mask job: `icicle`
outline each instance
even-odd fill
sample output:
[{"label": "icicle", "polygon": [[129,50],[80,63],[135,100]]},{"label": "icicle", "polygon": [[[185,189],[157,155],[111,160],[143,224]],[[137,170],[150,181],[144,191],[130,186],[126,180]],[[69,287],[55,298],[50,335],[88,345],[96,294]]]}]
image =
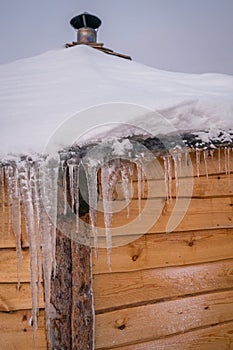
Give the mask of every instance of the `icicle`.
[{"label": "icicle", "polygon": [[209,152],[210,152],[211,159],[214,160],[214,150],[210,150]]},{"label": "icicle", "polygon": [[127,217],[129,217],[130,213],[130,206],[129,208],[130,200],[129,186],[129,182],[128,173],[129,175],[128,169],[125,164],[122,164],[121,168],[120,169],[121,176],[122,180],[122,185],[124,196],[126,202],[127,210]]},{"label": "icicle", "polygon": [[196,162],[197,176],[199,179],[200,175],[200,152],[197,148],[196,153]]},{"label": "icicle", "polygon": [[185,148],[185,166],[188,166],[189,164],[189,152],[187,148]]},{"label": "icicle", "polygon": [[9,182],[10,172],[10,166],[7,166],[3,169],[5,169],[5,176],[7,187],[7,204],[8,216],[7,227],[8,237],[10,237],[11,229],[12,225],[11,220],[11,214],[12,198],[10,188]]},{"label": "icicle", "polygon": [[141,206],[142,190],[142,172],[141,163],[140,165],[137,161],[136,165],[137,167],[137,173],[138,189],[138,212],[140,218],[141,215]]},{"label": "icicle", "polygon": [[109,190],[109,182],[110,178],[109,169],[107,166],[102,166],[101,171],[101,176],[102,194],[103,198],[104,218],[105,225],[106,239],[106,245],[108,252],[108,263],[110,267],[111,265],[111,256],[109,252],[111,248],[112,244],[111,237],[111,229],[112,213],[111,198],[109,198],[110,191]]},{"label": "icicle", "polygon": [[176,200],[177,198],[179,185],[178,172],[178,165],[177,154],[173,154],[172,159],[173,157],[174,169],[175,176],[176,192]]},{"label": "icicle", "polygon": [[73,213],[74,209],[74,166],[73,164],[69,164],[68,166],[69,170],[69,179],[70,189],[71,205],[71,210]]},{"label": "icicle", "polygon": [[218,152],[218,167],[220,173],[221,171],[221,150],[219,147]]},{"label": "icicle", "polygon": [[28,177],[29,171],[27,163],[22,162],[19,169],[19,180],[21,196],[22,200],[27,232],[30,249],[30,273],[32,296],[32,314],[33,324],[34,334],[33,332],[34,340],[34,346],[35,348],[36,336],[37,325],[38,305],[38,291],[37,287],[38,277],[38,263],[37,259],[38,255],[38,250],[36,233],[34,217],[34,211],[32,201],[32,196],[29,184],[29,179]]},{"label": "icicle", "polygon": [[106,237],[106,244],[108,255],[108,263],[110,269],[111,267],[111,259],[112,239],[111,228],[113,211],[112,204],[114,192],[118,178],[116,168],[114,165],[108,166],[110,165],[103,165],[101,169],[101,176],[102,194],[103,198],[104,216],[105,227]]},{"label": "icicle", "polygon": [[230,149],[226,147],[224,149],[225,166],[225,171],[226,175],[229,175],[230,173]]},{"label": "icicle", "polygon": [[142,168],[142,191],[141,189],[143,198],[145,198],[145,192],[146,178],[145,174]]},{"label": "icicle", "polygon": [[165,173],[164,174],[165,188],[167,201],[169,201],[169,182],[168,167],[167,157],[163,157],[164,165],[164,169]]},{"label": "icicle", "polygon": [[40,206],[40,226],[42,245],[42,257],[43,271],[44,293],[45,304],[46,314],[46,321],[47,339],[49,344],[51,343],[50,334],[50,305],[51,287],[51,283],[53,264],[51,252],[52,248],[52,241],[53,229],[51,225],[50,220],[42,204]]},{"label": "icicle", "polygon": [[92,230],[94,236],[94,240],[95,254],[96,258],[98,258],[98,235],[96,225],[96,220],[97,200],[98,193],[97,182],[97,167],[89,164],[88,164],[83,168],[85,169],[88,187],[89,199],[89,208],[90,218]]},{"label": "icicle", "polygon": [[67,213],[67,177],[66,179],[67,175],[67,168],[68,167],[64,166],[64,160],[62,163],[62,174],[63,178],[62,182],[63,184],[63,188],[64,204],[64,215],[68,214]]},{"label": "icicle", "polygon": [[44,166],[43,180],[44,184],[44,189],[43,198],[46,211],[51,221],[51,234],[52,254],[53,270],[54,276],[56,273],[56,261],[55,257],[56,243],[56,238],[57,216],[57,200],[58,184],[58,180],[59,160],[57,156],[48,157]]},{"label": "icicle", "polygon": [[172,202],[172,168],[171,157],[169,156],[167,157],[168,177],[168,191],[169,201]]},{"label": "icicle", "polygon": [[[50,304],[51,286],[52,270],[55,276],[55,259],[56,237],[56,223],[57,189],[58,163],[56,159],[48,159],[46,165],[46,166],[41,165],[39,169],[39,178],[40,194],[38,206],[39,208],[40,226],[40,230],[42,245],[42,259],[43,269],[44,291],[45,299],[46,317],[46,321],[47,337],[49,344],[51,343],[50,334]],[[55,207],[55,208],[51,210],[51,207]]]},{"label": "icicle", "polygon": [[205,168],[206,177],[208,180],[208,164],[207,163],[208,151],[206,150],[203,151],[204,160]]},{"label": "icicle", "polygon": [[232,174],[231,173],[231,169],[230,154],[230,148],[227,148],[227,161],[228,175]]},{"label": "icicle", "polygon": [[42,275],[41,256],[40,252],[41,242],[40,221],[40,213],[39,208],[40,204],[39,181],[39,168],[37,164],[36,164],[30,168],[30,186],[32,198],[34,212],[35,226],[36,233],[37,255],[38,276],[37,289],[38,287],[38,292],[37,296],[38,300],[38,306],[39,308],[39,304],[41,289],[41,281]]},{"label": "icicle", "polygon": [[4,236],[5,230],[5,185],[4,172],[4,168],[2,167],[0,167],[1,184],[1,215],[2,231],[2,236]]},{"label": "icicle", "polygon": [[76,232],[78,235],[79,231],[79,205],[80,207],[79,198],[79,188],[80,184],[79,173],[79,165],[76,165],[74,169],[74,177],[75,181],[74,188],[75,188],[74,193],[75,211],[76,213]]},{"label": "icicle", "polygon": [[128,173],[130,185],[130,193],[133,197],[134,189],[133,184],[134,168],[134,164],[131,163],[129,164]]},{"label": "icicle", "polygon": [[8,177],[9,185],[9,189],[11,193],[12,203],[12,224],[13,232],[15,236],[16,245],[17,261],[17,269],[18,287],[19,290],[20,286],[20,279],[22,263],[22,257],[21,236],[21,215],[20,200],[20,196],[18,184],[18,171],[16,167],[14,168],[10,168],[9,171],[9,179]]}]

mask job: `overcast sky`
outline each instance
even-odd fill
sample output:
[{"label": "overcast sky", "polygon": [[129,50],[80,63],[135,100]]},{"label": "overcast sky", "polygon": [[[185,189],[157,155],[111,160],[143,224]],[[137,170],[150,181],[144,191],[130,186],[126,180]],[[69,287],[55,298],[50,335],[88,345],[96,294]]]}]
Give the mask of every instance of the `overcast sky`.
[{"label": "overcast sky", "polygon": [[120,52],[131,55],[134,60],[160,69],[185,72],[217,72],[233,74],[233,0],[85,0],[1,0],[0,23],[0,63],[10,62],[20,58],[32,56],[55,48],[62,47],[65,43],[74,41],[77,36],[68,22],[72,17],[84,11],[98,15],[102,21],[98,37],[98,42],[104,42],[105,46]]}]

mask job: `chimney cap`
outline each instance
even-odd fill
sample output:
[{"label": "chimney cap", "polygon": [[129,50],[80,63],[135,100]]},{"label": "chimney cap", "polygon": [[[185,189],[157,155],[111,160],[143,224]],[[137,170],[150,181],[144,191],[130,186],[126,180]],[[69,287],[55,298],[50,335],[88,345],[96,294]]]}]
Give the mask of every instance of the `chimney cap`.
[{"label": "chimney cap", "polygon": [[99,28],[102,22],[101,21],[98,17],[86,12],[72,18],[70,22],[71,26],[78,30],[78,29],[86,27],[90,28],[95,29]]}]

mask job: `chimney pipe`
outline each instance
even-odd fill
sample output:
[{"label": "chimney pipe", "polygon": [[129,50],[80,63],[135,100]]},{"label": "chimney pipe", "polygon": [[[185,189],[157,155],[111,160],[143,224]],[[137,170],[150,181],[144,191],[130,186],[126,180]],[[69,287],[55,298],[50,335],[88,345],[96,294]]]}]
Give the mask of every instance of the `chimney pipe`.
[{"label": "chimney pipe", "polygon": [[97,31],[101,24],[101,20],[96,16],[90,14],[86,12],[83,13],[71,19],[70,23],[73,28],[77,30],[77,42],[86,44],[91,43],[96,43],[97,41]]}]

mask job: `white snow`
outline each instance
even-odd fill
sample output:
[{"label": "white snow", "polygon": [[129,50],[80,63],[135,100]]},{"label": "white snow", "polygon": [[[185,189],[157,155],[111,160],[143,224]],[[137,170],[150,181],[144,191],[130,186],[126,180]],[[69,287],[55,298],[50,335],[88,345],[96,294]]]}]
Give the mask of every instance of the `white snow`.
[{"label": "white snow", "polygon": [[[112,227],[114,194],[120,177],[129,217],[134,165],[137,169],[138,187],[138,218],[147,225],[152,225],[161,211],[157,210],[151,223],[143,218],[151,207],[142,208],[141,201],[145,185],[145,164],[155,158],[143,145],[132,140],[119,138],[136,134],[158,135],[181,131],[197,132],[202,141],[208,141],[210,137],[217,137],[222,129],[221,141],[229,141],[233,112],[233,76],[212,74],[194,75],[160,71],[137,63],[110,56],[86,46],[79,46],[74,48],[52,51],[36,57],[0,66],[0,118],[1,122],[0,139],[0,160],[12,160],[13,162],[0,165],[1,202],[2,232],[6,221],[5,201],[8,208],[8,231],[12,225],[16,240],[18,268],[18,286],[20,281],[22,255],[21,242],[21,220],[20,203],[23,207],[23,213],[30,249],[30,261],[32,300],[32,316],[35,339],[39,306],[40,283],[43,272],[48,340],[50,340],[50,327],[51,307],[50,303],[51,279],[56,273],[55,251],[56,247],[56,229],[59,224],[58,201],[58,179],[60,170],[62,175],[63,199],[62,213],[65,217],[69,209],[76,215],[73,234],[79,234],[79,189],[80,166],[84,168],[87,181],[90,216],[90,225],[97,255],[98,235],[101,230],[97,225],[98,193],[97,173],[101,169],[101,182],[106,240],[105,245],[108,251],[108,263],[111,267],[111,249],[114,245],[112,232],[116,233],[116,229]],[[186,189],[178,185],[183,160],[182,169],[192,181],[192,167],[188,161],[190,149],[182,150],[178,143],[171,153],[162,155],[164,162],[164,181],[167,200],[172,201],[172,174],[175,173],[176,193],[176,204],[166,229],[169,233],[179,224],[184,214],[184,203],[180,201],[179,191],[183,191],[188,207],[192,189],[192,182]],[[83,156],[73,153],[71,157],[64,160],[58,157],[57,151],[78,141],[80,144],[98,139],[106,141],[88,150]],[[202,153],[208,178],[207,150],[201,150],[197,144],[196,149],[196,160],[198,177],[200,172],[200,157]],[[226,173],[230,175],[230,148],[225,147],[224,160]],[[29,155],[43,153],[44,149],[50,155],[34,160]],[[122,235],[129,231],[130,224],[120,228]],[[29,156],[19,159],[21,153]],[[70,196],[70,209],[66,198]],[[42,246],[42,272],[40,252]],[[222,165],[219,152],[219,169]],[[140,225],[140,232],[133,232],[142,234],[143,230]],[[125,160],[130,160],[131,164],[126,164]],[[8,190],[4,190],[6,183]]]},{"label": "white snow", "polygon": [[[211,133],[217,135],[219,129],[229,130],[232,126],[233,106],[233,76],[214,74],[187,74],[162,71],[100,52],[87,46],[83,45],[67,49],[54,50],[35,57],[22,60],[0,66],[0,118],[1,122],[0,139],[0,149],[1,157],[12,154],[20,154],[41,153],[56,130],[56,148],[67,146],[89,130],[94,129],[89,135],[95,136],[99,131],[99,125],[114,122],[133,123],[137,127],[145,129],[154,135],[158,133],[167,133],[171,130],[196,130],[211,129]],[[128,125],[118,127],[118,134],[126,136],[135,131]],[[154,113],[147,113],[151,111],[159,111],[166,120],[165,124],[160,122]],[[124,103],[129,104],[127,108],[119,108]],[[109,125],[106,130],[112,129],[117,125]],[[91,108],[105,104],[104,109],[99,107]],[[115,135],[108,131],[105,135]],[[108,107],[109,102],[116,105]],[[70,124],[71,119],[76,122]]]}]

